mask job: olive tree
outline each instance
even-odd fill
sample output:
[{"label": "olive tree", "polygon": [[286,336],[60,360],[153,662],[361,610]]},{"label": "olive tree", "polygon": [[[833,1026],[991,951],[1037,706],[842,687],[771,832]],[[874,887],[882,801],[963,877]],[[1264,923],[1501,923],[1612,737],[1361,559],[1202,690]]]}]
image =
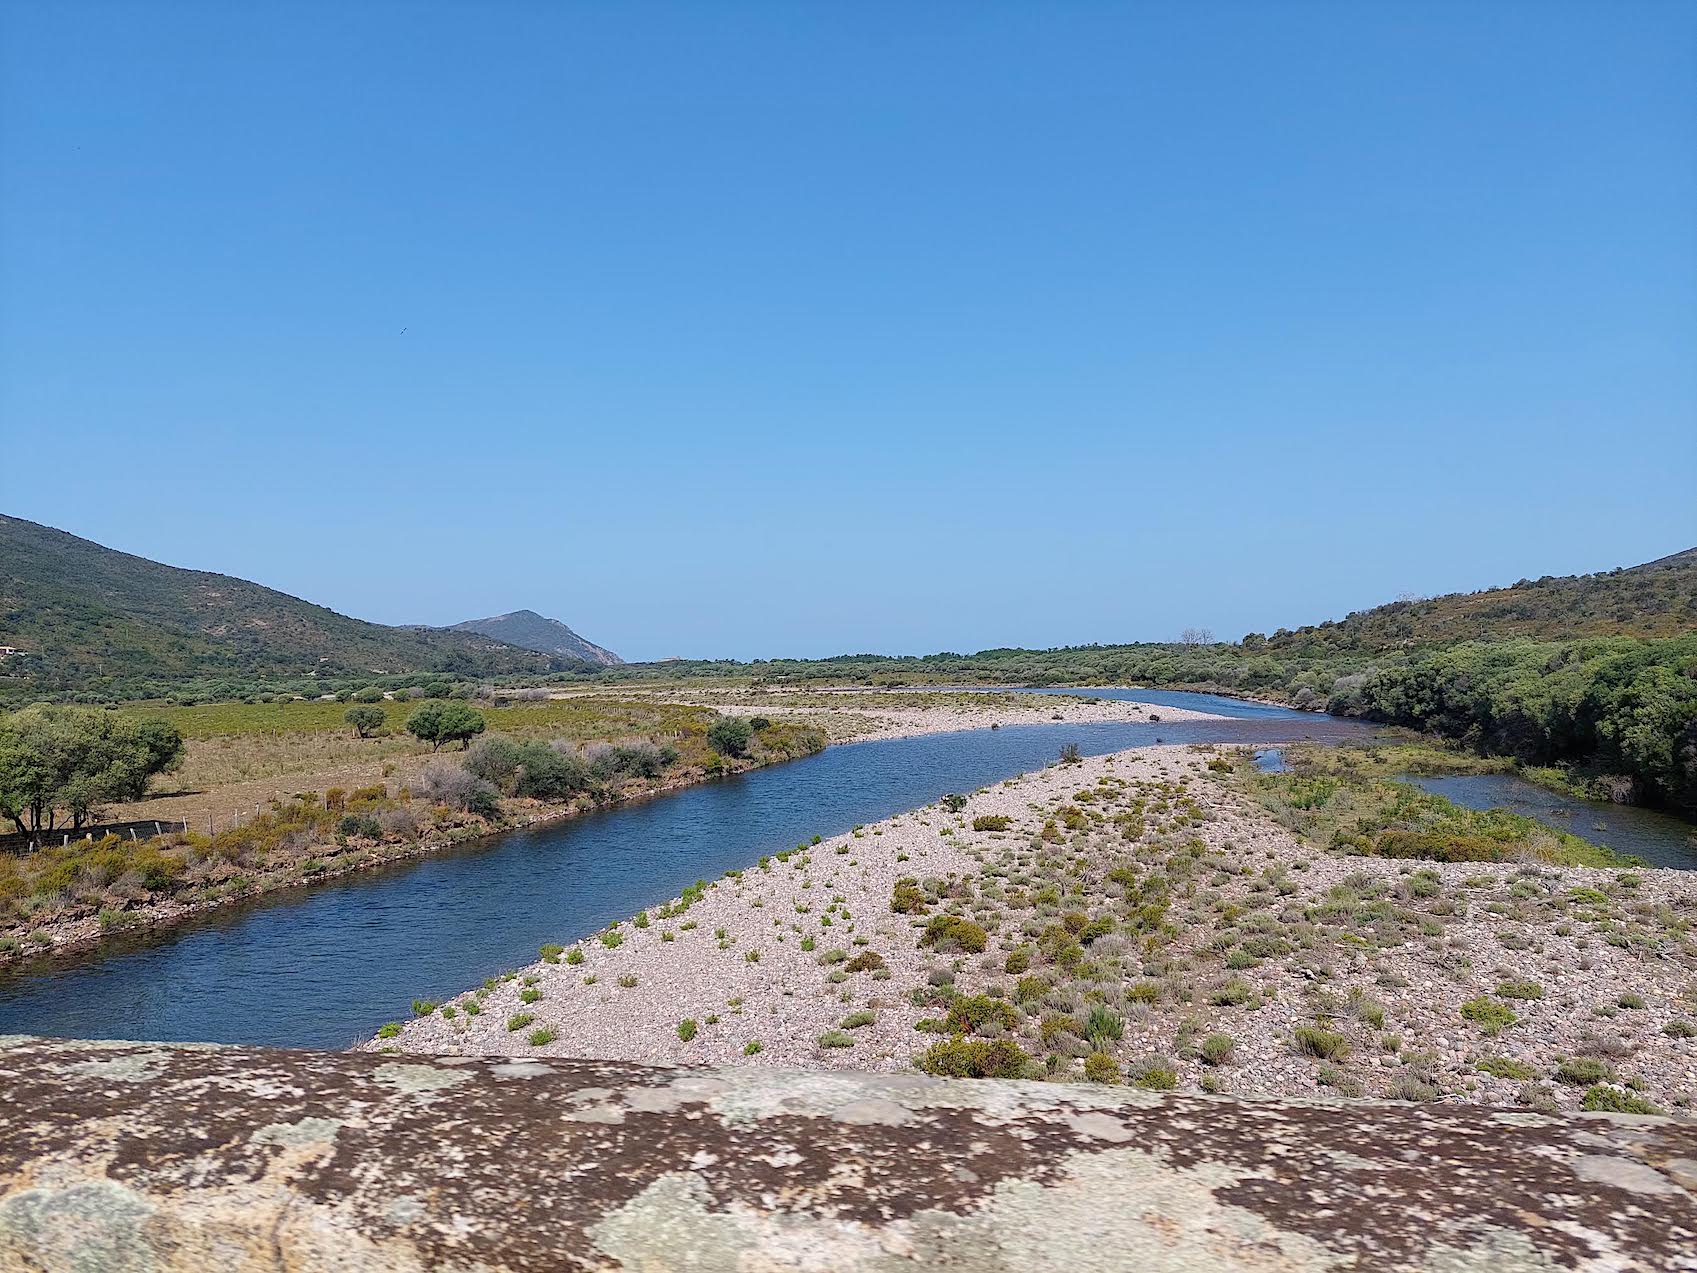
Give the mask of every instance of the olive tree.
[{"label": "olive tree", "polygon": [[0,719],[0,814],[14,822],[20,831],[32,835],[55,829],[64,814],[73,829],[85,825],[98,804],[141,799],[153,775],[177,768],[183,757],[183,739],[175,727],[160,719],[134,720],[108,712],[82,708],[45,705],[27,708]]},{"label": "olive tree", "polygon": [[346,710],[345,720],[354,727],[359,738],[369,738],[386,723],[386,713],[382,708],[373,706],[357,706]]},{"label": "olive tree", "polygon": [[431,743],[433,750],[439,749],[444,742],[457,741],[465,748],[469,748],[470,739],[484,731],[487,722],[481,713],[460,702],[427,702],[414,710],[407,719],[406,730],[422,740]]}]

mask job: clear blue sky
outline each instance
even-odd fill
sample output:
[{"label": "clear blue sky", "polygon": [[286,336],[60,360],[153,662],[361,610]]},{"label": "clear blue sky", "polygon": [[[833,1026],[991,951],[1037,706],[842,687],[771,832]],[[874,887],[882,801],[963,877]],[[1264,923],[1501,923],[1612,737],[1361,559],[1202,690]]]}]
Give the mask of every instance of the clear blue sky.
[{"label": "clear blue sky", "polygon": [[1230,636],[1321,619],[1391,598],[1634,563],[1697,543],[1697,6],[1686,3],[675,4],[13,3],[0,7],[0,509],[174,564],[233,572],[380,622],[439,622],[530,606],[631,657],[896,652],[1167,638],[1194,623]]}]

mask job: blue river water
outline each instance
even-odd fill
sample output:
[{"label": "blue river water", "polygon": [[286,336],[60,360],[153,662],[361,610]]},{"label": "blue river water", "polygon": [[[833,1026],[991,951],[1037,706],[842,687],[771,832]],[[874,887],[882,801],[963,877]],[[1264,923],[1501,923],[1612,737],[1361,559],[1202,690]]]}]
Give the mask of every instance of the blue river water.
[{"label": "blue river water", "polygon": [[440,999],[532,959],[542,942],[569,942],[672,896],[699,877],[709,879],[817,835],[830,835],[1051,763],[1065,743],[1093,755],[1151,743],[1341,741],[1372,734],[1363,723],[1209,696],[1155,691],[1091,690],[1074,693],[1151,701],[1232,715],[1232,719],[1148,724],[1047,724],[849,744],[807,758],[584,817],[503,835],[424,858],[225,908],[159,934],[119,935],[88,952],[36,962],[0,976],[0,1031],[69,1036],[341,1047],[368,1035],[384,1021],[405,1016],[416,998]]}]

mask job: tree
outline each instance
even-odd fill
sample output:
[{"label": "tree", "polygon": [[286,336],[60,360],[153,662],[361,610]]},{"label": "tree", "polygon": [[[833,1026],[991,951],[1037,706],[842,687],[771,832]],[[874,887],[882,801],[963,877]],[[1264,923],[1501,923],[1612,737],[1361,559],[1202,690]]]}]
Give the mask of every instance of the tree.
[{"label": "tree", "polygon": [[463,747],[469,748],[470,739],[484,731],[487,723],[481,713],[461,703],[431,701],[415,709],[407,719],[406,729],[420,739],[431,743],[433,750],[450,741],[460,741]]},{"label": "tree", "polygon": [[72,828],[84,826],[99,803],[139,800],[153,775],[176,768],[183,757],[182,735],[166,721],[155,719],[137,721],[85,708],[37,706],[0,718],[0,814],[12,820],[22,832],[33,835],[54,829],[60,813],[68,815]]},{"label": "tree", "polygon": [[1210,645],[1215,643],[1215,638],[1212,630],[1205,627],[1187,627],[1181,635],[1181,642],[1186,645]]},{"label": "tree", "polygon": [[460,702],[450,702],[442,707],[441,724],[442,741],[459,741],[463,749],[469,749],[471,739],[485,731],[486,721],[481,713]]},{"label": "tree", "polygon": [[386,723],[386,713],[382,708],[371,706],[356,706],[345,711],[345,720],[355,728],[357,736],[362,739],[371,737]]},{"label": "tree", "polygon": [[711,747],[722,755],[730,757],[740,757],[745,754],[753,732],[749,722],[741,717],[720,717],[707,729],[706,740]]}]

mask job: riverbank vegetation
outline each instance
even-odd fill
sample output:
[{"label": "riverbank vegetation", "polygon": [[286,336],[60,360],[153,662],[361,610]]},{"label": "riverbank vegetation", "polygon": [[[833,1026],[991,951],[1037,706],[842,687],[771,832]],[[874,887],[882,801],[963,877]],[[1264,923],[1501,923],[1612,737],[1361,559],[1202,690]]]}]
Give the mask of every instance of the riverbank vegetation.
[{"label": "riverbank vegetation", "polygon": [[[673,727],[656,737],[620,733],[589,738],[546,733],[544,704],[530,704],[514,721],[521,728],[483,738],[460,755],[436,757],[384,781],[277,795],[211,833],[192,830],[146,839],[109,834],[0,856],[0,954],[13,955],[89,939],[103,932],[179,918],[189,911],[406,857],[492,832],[597,808],[715,776],[810,754],[825,746],[820,730],[784,722],[738,722],[746,737],[736,756],[715,748],[708,736],[725,718],[702,709],[658,713]],[[589,707],[580,703],[554,717],[575,724],[575,734],[596,734]],[[133,724],[117,713],[54,709],[76,713],[132,731]],[[621,709],[597,721],[600,731],[628,723],[634,713]]]},{"label": "riverbank vegetation", "polygon": [[1601,867],[1632,865],[1636,860],[1504,809],[1472,810],[1394,778],[1407,773],[1490,772],[1505,762],[1470,757],[1418,744],[1341,747],[1295,746],[1284,748],[1285,772],[1260,773],[1242,753],[1226,764],[1237,780],[1281,824],[1311,843],[1339,852],[1389,858],[1449,862],[1528,862]]},{"label": "riverbank vegetation", "polygon": [[1436,648],[1373,648],[1343,643],[1324,627],[1269,637],[1252,636],[1237,644],[1093,646],[1044,651],[1002,650],[908,658],[861,656],[805,662],[708,663],[612,669],[604,678],[634,680],[647,676],[800,687],[847,684],[894,688],[947,684],[1134,685],[1218,691],[1401,725],[1456,741],[1481,754],[1513,757],[1527,766],[1552,770],[1542,779],[1597,798],[1658,805],[1697,817],[1697,637],[1474,641]]}]

